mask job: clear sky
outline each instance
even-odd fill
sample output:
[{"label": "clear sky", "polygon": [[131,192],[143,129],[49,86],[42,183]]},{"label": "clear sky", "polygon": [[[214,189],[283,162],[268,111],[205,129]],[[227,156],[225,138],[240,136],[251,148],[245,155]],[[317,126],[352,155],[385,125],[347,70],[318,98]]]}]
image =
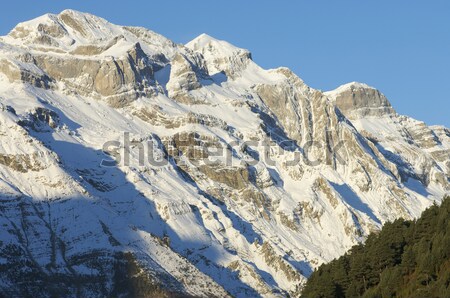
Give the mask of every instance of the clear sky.
[{"label": "clear sky", "polygon": [[330,0],[286,1],[246,0],[210,1],[199,0],[129,1],[104,0],[86,1],[15,0],[2,2],[0,6],[0,35],[6,34],[16,23],[30,19],[48,12],[57,13],[66,8],[74,9],[95,14],[117,24],[143,26],[162,34],[178,43],[185,43],[204,32],[219,39],[224,39],[236,45],[251,50],[254,60],[264,68],[289,67],[312,87],[323,90],[329,90],[351,81],[363,82],[378,88],[387,96],[398,112],[424,121],[428,124],[443,124],[450,128],[450,64],[450,0],[373,1],[363,0]]}]

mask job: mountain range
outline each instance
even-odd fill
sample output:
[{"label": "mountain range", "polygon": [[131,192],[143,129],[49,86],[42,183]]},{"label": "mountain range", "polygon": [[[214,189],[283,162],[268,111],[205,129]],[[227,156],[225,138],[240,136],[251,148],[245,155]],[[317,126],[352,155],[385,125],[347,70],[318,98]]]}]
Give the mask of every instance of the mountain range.
[{"label": "mountain range", "polygon": [[140,296],[183,297],[298,297],[306,280],[317,267],[340,256],[388,222],[399,218],[412,219],[450,192],[450,130],[442,126],[428,126],[423,122],[398,114],[381,92],[365,84],[353,82],[327,92],[311,88],[288,68],[264,69],[253,62],[251,52],[204,34],[182,46],[146,28],[115,25],[91,14],[66,10],[58,14],[48,14],[17,25],[8,35],[0,37],[0,229],[0,296],[11,297],[41,296],[112,297]]}]

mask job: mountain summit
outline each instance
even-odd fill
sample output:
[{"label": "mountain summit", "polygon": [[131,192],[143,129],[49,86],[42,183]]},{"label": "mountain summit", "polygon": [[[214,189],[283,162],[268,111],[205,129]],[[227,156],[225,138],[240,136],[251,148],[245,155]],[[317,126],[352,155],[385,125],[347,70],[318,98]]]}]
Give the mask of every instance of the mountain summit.
[{"label": "mountain summit", "polygon": [[232,76],[235,74],[251,60],[251,53],[247,50],[236,47],[225,41],[218,40],[206,34],[202,34],[185,45],[186,47],[196,52],[201,54],[207,63],[208,69],[211,74],[221,72],[225,72],[228,76]]},{"label": "mountain summit", "polygon": [[185,45],[179,45],[148,29],[115,25],[93,15],[67,10],[57,15],[50,14],[19,24],[6,36],[0,37],[0,237],[0,296],[84,296],[88,297],[121,296],[280,297],[297,296],[314,268],[343,254],[353,245],[363,242],[371,232],[379,231],[384,223],[400,217],[411,220],[450,191],[450,130],[440,126],[428,127],[425,123],[397,114],[382,92],[363,84],[352,83],[324,93],[308,86],[288,68],[265,70],[252,61],[250,52],[204,34]]},{"label": "mountain summit", "polygon": [[387,98],[378,90],[365,84],[356,82],[352,82],[341,86],[334,90],[325,93],[330,99],[334,100],[336,105],[348,118],[353,119],[362,118],[370,116],[374,116],[393,115],[395,112]]}]

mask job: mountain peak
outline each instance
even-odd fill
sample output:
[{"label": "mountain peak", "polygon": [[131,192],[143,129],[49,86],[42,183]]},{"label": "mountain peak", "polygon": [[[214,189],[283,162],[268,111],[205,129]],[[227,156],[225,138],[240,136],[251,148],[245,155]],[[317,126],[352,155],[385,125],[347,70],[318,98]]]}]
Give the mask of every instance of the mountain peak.
[{"label": "mountain peak", "polygon": [[342,85],[337,88],[331,92],[339,92],[350,89],[377,89],[364,83],[354,81]]},{"label": "mountain peak", "polygon": [[386,97],[379,90],[364,83],[356,82],[351,82],[340,86],[334,90],[326,92],[324,93],[335,102],[336,106],[350,119],[357,119],[369,116],[379,116],[395,114],[395,111]]},{"label": "mountain peak", "polygon": [[191,44],[196,44],[200,43],[205,44],[212,41],[216,42],[219,41],[219,40],[211,36],[206,33],[202,33],[189,42],[188,41],[187,45],[193,43]]},{"label": "mountain peak", "polygon": [[237,47],[226,41],[217,39],[205,33],[202,33],[191,41],[186,44],[186,47],[194,51],[198,51],[203,52],[207,51],[214,52],[218,56],[224,57],[227,56],[232,56],[237,53],[244,52],[249,53],[248,50]]},{"label": "mountain peak", "polygon": [[100,18],[100,17],[94,15],[89,13],[83,12],[77,10],[71,9],[65,9],[58,14],[60,16],[66,14],[68,14],[78,16],[87,16],[97,18],[101,19]]},{"label": "mountain peak", "polygon": [[247,65],[251,58],[251,53],[247,50],[235,46],[226,41],[220,40],[203,33],[186,44],[185,46],[195,52],[202,54],[206,61],[211,75],[222,71],[230,76],[234,76]]},{"label": "mountain peak", "polygon": [[54,47],[66,49],[76,43],[81,44],[95,43],[99,41],[110,40],[121,33],[121,27],[110,23],[104,19],[88,13],[67,9],[58,14],[46,14],[26,22],[19,23],[8,35],[7,37],[12,43],[20,45],[36,45],[50,47]]}]

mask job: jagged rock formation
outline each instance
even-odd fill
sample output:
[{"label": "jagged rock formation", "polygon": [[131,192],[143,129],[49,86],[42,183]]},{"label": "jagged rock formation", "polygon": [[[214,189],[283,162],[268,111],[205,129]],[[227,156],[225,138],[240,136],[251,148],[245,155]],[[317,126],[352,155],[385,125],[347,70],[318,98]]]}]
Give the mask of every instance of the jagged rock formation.
[{"label": "jagged rock formation", "polygon": [[81,296],[159,295],[166,296],[297,296],[313,268],[340,255],[388,221],[399,217],[412,218],[449,191],[450,159],[450,131],[443,127],[428,127],[423,123],[396,113],[386,98],[376,89],[355,82],[325,93],[312,89],[287,68],[264,70],[254,63],[249,52],[203,34],[183,47],[147,29],[114,25],[93,15],[67,10],[58,15],[47,15],[19,25],[0,39],[0,220],[3,228],[0,235],[0,295]]}]

